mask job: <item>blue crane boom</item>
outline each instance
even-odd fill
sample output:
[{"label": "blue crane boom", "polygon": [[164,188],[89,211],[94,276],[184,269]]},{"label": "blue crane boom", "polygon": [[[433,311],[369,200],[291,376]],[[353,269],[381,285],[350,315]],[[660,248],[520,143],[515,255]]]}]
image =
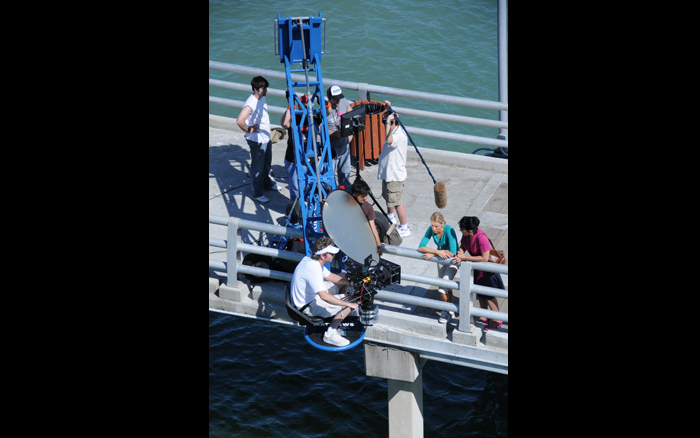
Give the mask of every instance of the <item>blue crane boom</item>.
[{"label": "blue crane boom", "polygon": [[[290,109],[291,129],[294,143],[299,193],[298,200],[301,212],[301,226],[305,237],[304,241],[306,254],[310,256],[312,243],[323,235],[323,227],[321,219],[321,205],[326,196],[336,188],[324,97],[321,67],[323,37],[322,32],[322,24],[325,30],[325,21],[319,12],[318,17],[288,17],[282,18],[277,14],[277,26],[275,38],[278,42],[280,62],[284,64],[288,94],[288,104]],[[293,81],[291,75],[302,72],[305,76],[305,81],[301,82]],[[305,125],[309,128],[306,136],[303,131]],[[301,68],[292,68],[294,64],[301,64]],[[300,96],[307,96],[305,104]],[[309,76],[314,72],[315,78]]]}]

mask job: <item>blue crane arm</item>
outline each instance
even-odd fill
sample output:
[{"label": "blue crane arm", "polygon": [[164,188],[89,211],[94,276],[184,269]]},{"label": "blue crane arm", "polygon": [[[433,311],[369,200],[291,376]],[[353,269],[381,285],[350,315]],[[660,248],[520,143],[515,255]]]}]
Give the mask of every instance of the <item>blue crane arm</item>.
[{"label": "blue crane arm", "polygon": [[[281,17],[277,14],[277,34],[280,62],[284,64],[286,79],[292,132],[299,190],[299,200],[306,255],[311,254],[312,243],[318,238],[323,236],[323,226],[321,218],[321,205],[326,196],[336,188],[328,128],[321,70],[322,46],[322,37],[321,28],[323,20],[319,11],[318,17]],[[292,73],[303,73],[306,81],[294,82],[291,77]],[[294,63],[300,63],[302,68],[293,69]],[[313,73],[315,77],[311,78],[309,73]]]}]

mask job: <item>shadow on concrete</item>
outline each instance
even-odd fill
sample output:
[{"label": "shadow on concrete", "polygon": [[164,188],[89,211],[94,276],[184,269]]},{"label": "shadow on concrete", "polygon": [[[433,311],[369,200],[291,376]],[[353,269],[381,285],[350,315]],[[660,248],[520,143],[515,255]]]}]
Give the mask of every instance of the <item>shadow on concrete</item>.
[{"label": "shadow on concrete", "polygon": [[[265,223],[280,224],[273,218],[285,213],[284,209],[289,201],[281,192],[266,190],[264,194],[271,200],[267,203],[259,203],[253,199],[253,191],[249,174],[250,164],[250,154],[249,149],[233,143],[227,145],[209,147],[209,177],[214,178],[220,189],[219,193],[215,195],[210,195],[210,201],[216,197],[221,197],[226,207],[228,216]],[[260,237],[258,232],[251,233],[249,230],[241,229],[241,241],[245,243],[253,243],[259,241]],[[272,164],[272,173],[278,178],[273,178],[280,186],[285,180],[285,171],[283,166]]]}]

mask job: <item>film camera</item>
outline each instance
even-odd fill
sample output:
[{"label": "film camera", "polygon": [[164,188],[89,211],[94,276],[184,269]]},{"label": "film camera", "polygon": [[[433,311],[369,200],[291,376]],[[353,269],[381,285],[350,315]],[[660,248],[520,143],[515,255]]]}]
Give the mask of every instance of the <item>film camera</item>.
[{"label": "film camera", "polygon": [[348,271],[347,277],[354,285],[354,290],[348,301],[359,301],[358,311],[360,322],[366,326],[375,324],[378,320],[378,307],[374,302],[374,296],[377,292],[377,290],[389,285],[399,283],[401,275],[400,273],[401,269],[400,265],[381,259],[376,263],[370,254],[364,261],[364,265],[351,267],[352,271]]},{"label": "film camera", "polygon": [[375,239],[368,221],[359,204],[350,194],[343,190],[334,190],[327,197],[322,209],[322,217],[325,231],[347,257],[343,259],[347,273],[347,277],[353,284],[354,289],[347,299],[351,302],[355,302],[359,304],[358,314],[363,325],[372,325],[378,321],[378,307],[374,302],[374,297],[379,289],[391,284],[400,283],[401,269],[399,265],[386,260],[382,260],[378,253]]}]

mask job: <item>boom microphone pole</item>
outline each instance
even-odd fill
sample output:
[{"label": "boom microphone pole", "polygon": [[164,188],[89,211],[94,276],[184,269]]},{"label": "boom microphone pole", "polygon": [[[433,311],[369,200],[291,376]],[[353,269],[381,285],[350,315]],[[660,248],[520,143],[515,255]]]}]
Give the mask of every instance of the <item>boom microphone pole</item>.
[{"label": "boom microphone pole", "polygon": [[[437,182],[430,171],[426,163],[405,127],[399,118],[397,113],[391,109],[390,105],[386,105],[387,114],[395,113],[394,119],[397,121],[406,134],[412,145],[413,145],[432,179],[434,184],[434,197],[436,206],[440,209],[446,208],[447,198],[445,185],[443,181]],[[384,119],[384,123],[386,123],[386,119]]]}]

